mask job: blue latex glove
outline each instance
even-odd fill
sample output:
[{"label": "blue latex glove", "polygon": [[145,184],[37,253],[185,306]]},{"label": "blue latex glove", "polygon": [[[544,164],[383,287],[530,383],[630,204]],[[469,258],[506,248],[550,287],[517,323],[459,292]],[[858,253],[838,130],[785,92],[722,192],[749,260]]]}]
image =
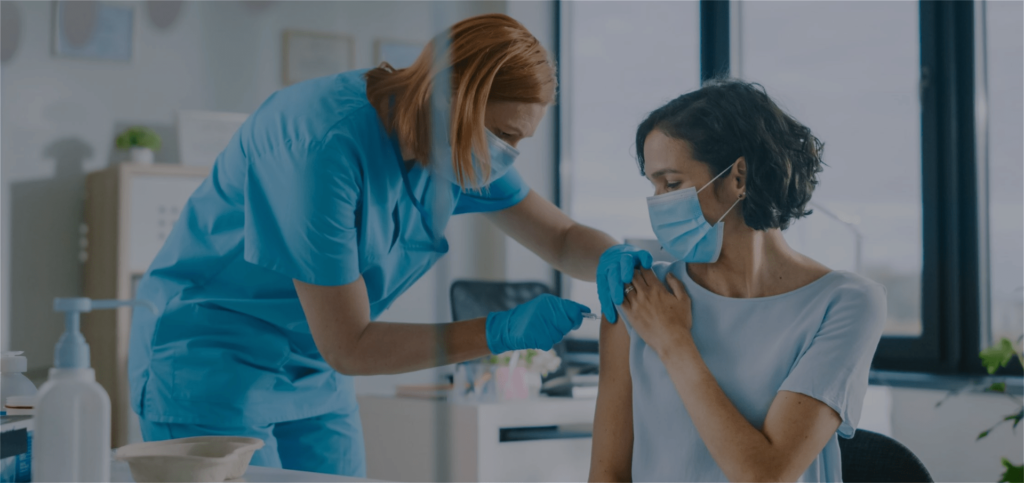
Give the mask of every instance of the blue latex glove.
[{"label": "blue latex glove", "polygon": [[624,300],[624,285],[633,281],[634,269],[639,265],[650,270],[654,258],[649,252],[627,244],[621,244],[609,248],[600,256],[596,277],[599,298],[603,315],[611,323],[615,323],[617,319],[616,306],[622,304]]},{"label": "blue latex glove", "polygon": [[490,313],[486,320],[486,337],[489,349],[496,355],[510,350],[531,349],[549,350],[569,332],[580,327],[583,320],[582,314],[590,312],[589,307],[548,294],[543,294],[532,300],[507,311]]}]

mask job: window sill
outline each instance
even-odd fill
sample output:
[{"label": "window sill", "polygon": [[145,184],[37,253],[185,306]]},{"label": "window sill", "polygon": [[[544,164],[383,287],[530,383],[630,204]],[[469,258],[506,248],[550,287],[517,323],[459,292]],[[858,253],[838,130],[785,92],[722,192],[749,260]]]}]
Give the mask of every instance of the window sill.
[{"label": "window sill", "polygon": [[1024,378],[1009,376],[981,376],[936,374],[913,372],[871,370],[869,377],[869,384],[905,388],[974,392],[983,392],[994,383],[1001,382],[1006,383],[1006,393],[1016,395],[1024,395]]}]

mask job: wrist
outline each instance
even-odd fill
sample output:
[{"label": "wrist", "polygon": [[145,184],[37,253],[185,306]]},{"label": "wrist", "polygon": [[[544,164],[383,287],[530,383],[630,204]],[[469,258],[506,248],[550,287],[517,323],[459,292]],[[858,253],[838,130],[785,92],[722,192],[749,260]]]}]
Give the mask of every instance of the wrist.
[{"label": "wrist", "polygon": [[665,337],[660,337],[657,345],[652,345],[652,348],[663,362],[671,358],[685,357],[697,352],[696,345],[689,330],[677,330],[670,333]]},{"label": "wrist", "polygon": [[484,329],[486,344],[488,349],[493,354],[500,354],[506,352],[510,349],[504,341],[502,336],[504,327],[506,325],[508,316],[507,312],[491,312],[486,319]]}]

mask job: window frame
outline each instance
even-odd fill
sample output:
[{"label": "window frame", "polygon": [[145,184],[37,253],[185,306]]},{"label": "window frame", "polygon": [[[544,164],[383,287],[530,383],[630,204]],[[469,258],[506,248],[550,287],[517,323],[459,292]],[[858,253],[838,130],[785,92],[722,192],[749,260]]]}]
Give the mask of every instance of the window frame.
[{"label": "window frame", "polygon": [[[978,8],[978,1],[919,1],[920,53],[922,216],[923,261],[921,292],[922,334],[918,337],[884,336],[878,346],[872,366],[876,370],[938,374],[975,375],[987,374],[977,355],[983,346],[987,314],[987,258],[987,213],[981,212],[988,207],[979,197],[986,187],[979,168],[984,161],[977,148],[987,148],[984,137],[978,138],[978,129],[986,129],[985,118],[978,118],[979,103],[987,102],[983,73],[979,76],[978,58],[984,59],[985,52],[978,52],[977,34],[985,35],[983,28],[976,28],[976,21],[984,19],[984,8]],[[731,39],[733,20],[729,0],[700,0],[700,64],[702,81],[730,73]],[[556,170],[556,198],[563,207],[561,195],[567,193],[569,180],[561,177],[562,170],[567,168],[560,157]],[[564,42],[562,1],[558,0],[556,25],[559,41],[556,56],[560,55]],[[559,153],[563,154],[566,117],[560,108],[557,114]],[[996,374],[1020,376],[1022,369],[1012,364]],[[565,86],[565,78],[560,77],[558,85]]]}]

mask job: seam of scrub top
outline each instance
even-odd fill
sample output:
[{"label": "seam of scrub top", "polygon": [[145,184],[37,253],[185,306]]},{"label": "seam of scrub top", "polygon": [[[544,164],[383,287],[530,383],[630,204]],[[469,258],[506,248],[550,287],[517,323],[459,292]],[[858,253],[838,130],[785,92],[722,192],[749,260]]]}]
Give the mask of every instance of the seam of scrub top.
[{"label": "seam of scrub top", "polygon": [[827,279],[832,279],[834,274],[843,274],[848,272],[840,270],[832,270],[820,277],[807,284],[790,291],[770,296],[762,297],[747,297],[741,298],[724,296],[711,291],[693,280],[688,273],[684,262],[677,261],[672,263],[666,273],[673,273],[671,267],[679,263],[684,263],[683,271],[684,277],[690,281],[699,290],[713,297],[734,302],[755,302],[766,301],[786,297],[809,289],[823,282]]}]

